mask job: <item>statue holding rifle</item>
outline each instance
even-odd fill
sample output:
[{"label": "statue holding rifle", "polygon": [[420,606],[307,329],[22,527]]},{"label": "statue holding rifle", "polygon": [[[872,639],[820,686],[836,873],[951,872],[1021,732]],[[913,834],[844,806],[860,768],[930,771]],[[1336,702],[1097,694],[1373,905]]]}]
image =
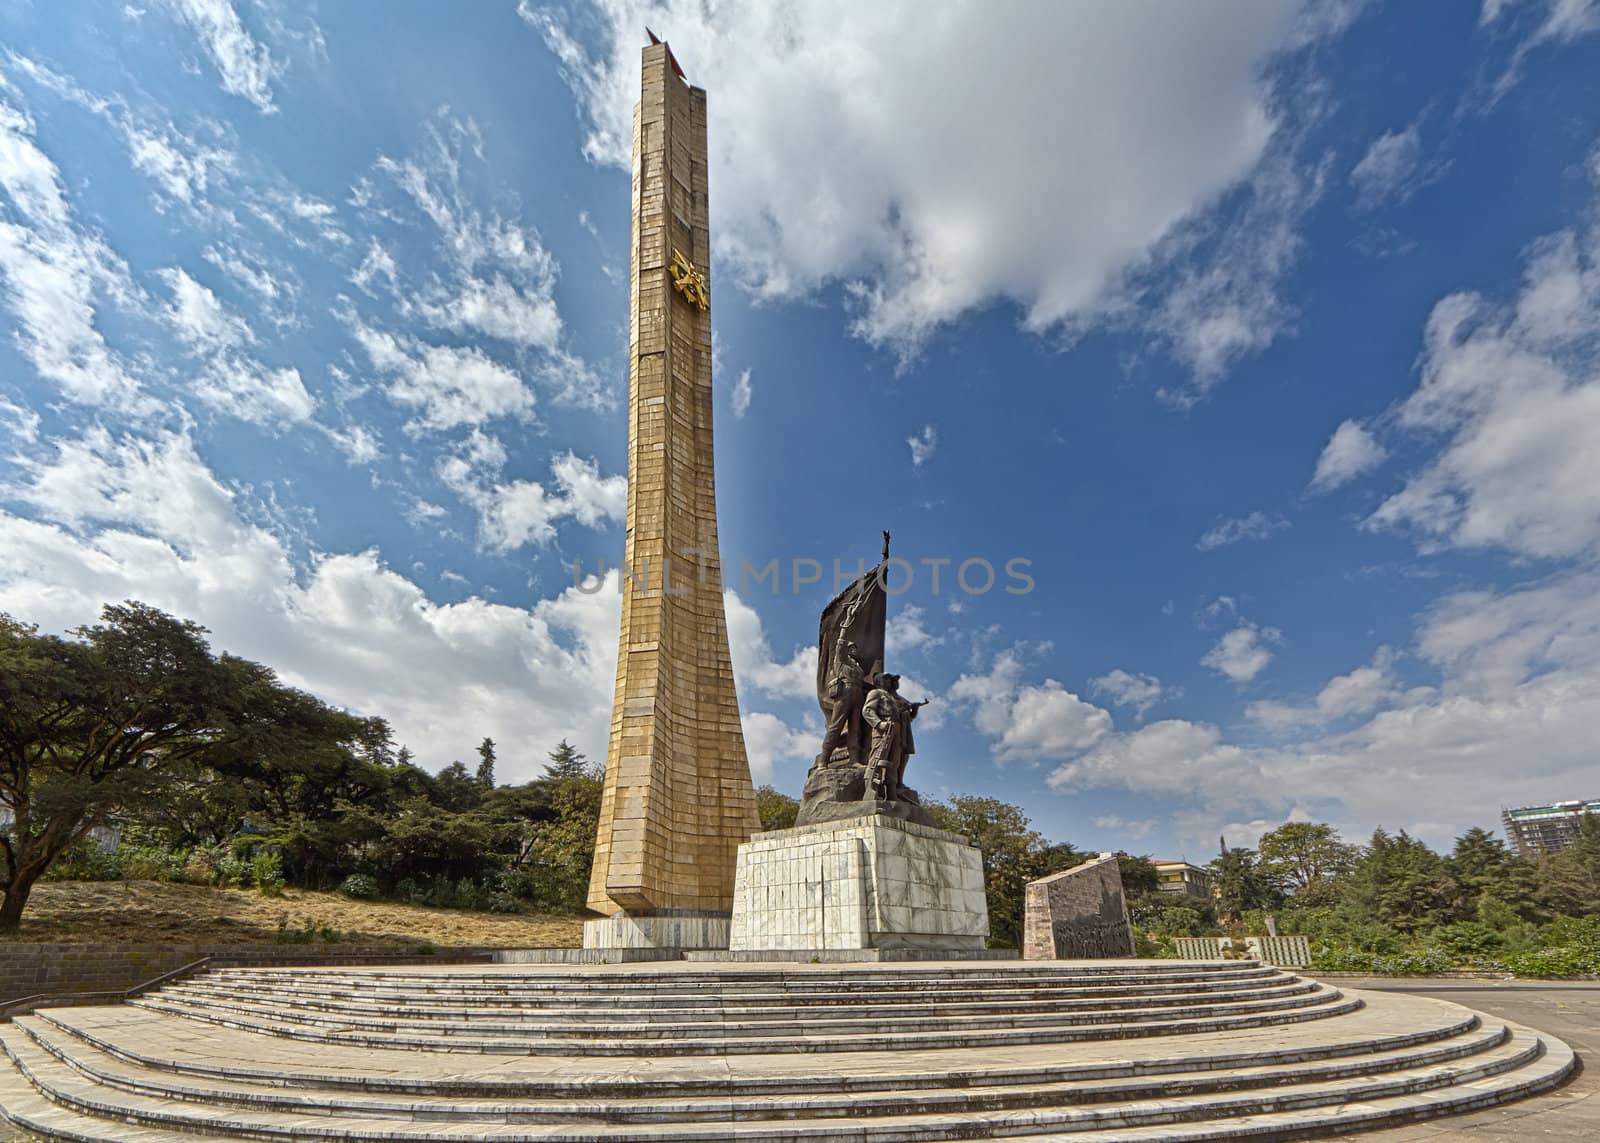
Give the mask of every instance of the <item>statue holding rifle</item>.
[{"label": "statue holding rifle", "polygon": [[899,694],[900,677],[884,670],[887,571],[889,534],[885,531],[882,563],[856,580],[823,610],[819,631],[818,702],[828,722],[821,747],[807,781],[797,823],[803,825],[881,812],[923,824],[932,824],[915,791],[904,785],[905,766],[915,747],[911,724],[926,701],[911,703]]}]

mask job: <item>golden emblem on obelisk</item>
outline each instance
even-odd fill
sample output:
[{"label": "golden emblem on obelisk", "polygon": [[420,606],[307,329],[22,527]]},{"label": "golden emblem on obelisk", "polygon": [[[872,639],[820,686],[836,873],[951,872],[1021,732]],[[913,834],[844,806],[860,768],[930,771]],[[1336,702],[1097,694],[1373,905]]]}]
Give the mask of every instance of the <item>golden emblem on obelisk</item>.
[{"label": "golden emblem on obelisk", "polygon": [[709,309],[709,294],[705,276],[679,251],[674,248],[669,268],[674,288],[687,300],[702,312]]}]

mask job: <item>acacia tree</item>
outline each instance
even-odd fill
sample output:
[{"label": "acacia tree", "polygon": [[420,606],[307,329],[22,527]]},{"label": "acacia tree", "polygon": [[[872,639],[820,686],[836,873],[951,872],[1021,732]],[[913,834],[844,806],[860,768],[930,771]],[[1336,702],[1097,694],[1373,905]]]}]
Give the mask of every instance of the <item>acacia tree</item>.
[{"label": "acacia tree", "polygon": [[213,655],[202,628],[135,601],[103,608],[101,624],[76,628],[71,639],[39,634],[37,628],[0,613],[0,808],[10,820],[0,827],[0,934],[16,931],[34,884],[64,851],[116,813],[136,812],[201,761],[229,763],[294,746],[297,753],[350,732],[360,722],[278,682],[269,668],[228,655]]},{"label": "acacia tree", "polygon": [[1335,829],[1326,823],[1289,822],[1261,836],[1258,848],[1259,863],[1263,873],[1291,887],[1298,893],[1325,879],[1348,872],[1360,856],[1356,848],[1343,842]]}]

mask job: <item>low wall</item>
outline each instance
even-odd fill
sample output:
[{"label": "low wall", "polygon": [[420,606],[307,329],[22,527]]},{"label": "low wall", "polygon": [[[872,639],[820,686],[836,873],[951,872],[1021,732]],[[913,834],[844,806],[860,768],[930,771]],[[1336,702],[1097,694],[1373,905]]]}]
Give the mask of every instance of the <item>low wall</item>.
[{"label": "low wall", "polygon": [[53,944],[0,942],[0,1006],[27,996],[124,990],[206,957],[223,958],[234,962],[262,965],[458,962],[464,960],[488,960],[488,950],[442,948],[433,956],[417,954],[415,947],[389,945],[187,944]]},{"label": "low wall", "polygon": [[1026,884],[1023,953],[1028,960],[1121,957],[1133,957],[1135,950],[1116,856],[1108,853],[1081,865]]}]

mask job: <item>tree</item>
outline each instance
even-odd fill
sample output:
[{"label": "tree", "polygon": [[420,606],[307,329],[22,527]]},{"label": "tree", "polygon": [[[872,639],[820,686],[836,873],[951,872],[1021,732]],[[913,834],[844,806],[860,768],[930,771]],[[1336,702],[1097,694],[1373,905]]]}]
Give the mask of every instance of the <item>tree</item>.
[{"label": "tree", "polygon": [[73,639],[38,634],[37,628],[0,614],[0,805],[11,819],[0,835],[0,934],[16,931],[33,886],[63,852],[113,815],[138,811],[199,762],[238,763],[281,751],[310,754],[354,736],[361,721],[281,684],[268,668],[228,655],[213,655],[205,639],[206,629],[135,601],[103,608],[101,625],[76,628]]},{"label": "tree", "polygon": [[1404,934],[1453,920],[1453,904],[1459,890],[1444,860],[1424,843],[1403,832],[1391,836],[1381,829],[1375,831],[1367,850],[1346,880],[1345,901],[1357,916],[1378,921]]},{"label": "tree", "polygon": [[756,803],[762,830],[767,831],[791,828],[795,825],[800,804],[798,800],[782,793],[769,784],[759,787],[756,792]]},{"label": "tree", "polygon": [[1238,920],[1246,910],[1269,908],[1276,904],[1279,896],[1275,891],[1272,881],[1258,866],[1256,851],[1243,847],[1225,848],[1209,865],[1218,914]]},{"label": "tree", "polygon": [[480,762],[477,769],[476,778],[480,785],[492,789],[495,785],[495,765],[496,759],[495,744],[492,738],[486,736],[477,748],[480,758]]},{"label": "tree", "polygon": [[588,775],[591,769],[588,759],[564,738],[556,748],[548,754],[549,762],[546,767],[543,778],[555,780]]},{"label": "tree", "polygon": [[602,779],[586,771],[562,778],[541,780],[549,789],[549,816],[531,825],[525,837],[523,849],[532,874],[534,900],[545,910],[571,913],[585,909],[602,797]]},{"label": "tree", "polygon": [[1261,836],[1257,851],[1263,874],[1299,893],[1320,881],[1348,871],[1358,856],[1354,848],[1344,843],[1332,826],[1324,823],[1289,822]]}]

